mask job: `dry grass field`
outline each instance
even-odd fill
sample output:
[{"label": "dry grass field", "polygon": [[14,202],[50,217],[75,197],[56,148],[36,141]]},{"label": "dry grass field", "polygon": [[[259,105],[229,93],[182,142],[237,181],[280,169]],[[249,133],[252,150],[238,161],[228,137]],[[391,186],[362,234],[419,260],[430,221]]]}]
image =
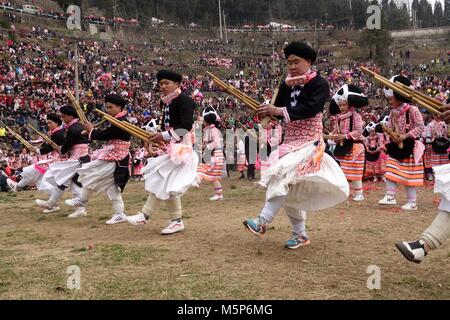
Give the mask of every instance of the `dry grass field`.
[{"label": "dry grass field", "polygon": [[[44,216],[32,201],[43,194],[31,191],[17,194],[0,194],[0,299],[433,299],[450,299],[450,250],[448,246],[431,254],[424,263],[418,265],[407,262],[394,246],[397,241],[414,239],[428,226],[436,214],[438,198],[432,191],[432,184],[419,190],[420,211],[411,213],[401,212],[399,208],[381,208],[375,203],[384,194],[383,183],[366,183],[366,201],[361,204],[351,203],[318,213],[311,213],[307,223],[311,246],[291,251],[283,248],[291,230],[286,217],[282,211],[271,227],[266,238],[262,240],[252,236],[243,229],[242,219],[257,214],[264,202],[264,191],[256,188],[252,183],[233,177],[224,181],[225,200],[217,203],[209,202],[212,186],[204,183],[200,189],[191,190],[183,197],[186,231],[169,237],[158,234],[167,222],[167,212],[163,210],[154,216],[148,226],[136,227],[126,224],[108,226],[103,223],[110,217],[110,204],[104,194],[94,196],[89,204],[89,216],[78,220],[66,219],[69,210],[62,202],[60,212]],[[147,197],[142,181],[128,184],[124,197],[128,214],[134,214],[141,208]],[[367,290],[367,267],[375,264],[381,268],[381,290]],[[81,271],[81,290],[66,289],[67,269],[71,265],[78,265]],[[400,189],[400,203],[405,201],[404,189]]]}]

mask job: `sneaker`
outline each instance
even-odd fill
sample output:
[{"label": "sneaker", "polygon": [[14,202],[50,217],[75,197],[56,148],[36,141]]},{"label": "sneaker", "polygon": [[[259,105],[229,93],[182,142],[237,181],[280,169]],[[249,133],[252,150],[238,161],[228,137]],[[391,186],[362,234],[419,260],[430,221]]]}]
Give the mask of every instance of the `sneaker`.
[{"label": "sneaker", "polygon": [[11,190],[11,191],[15,192],[18,192],[17,185],[18,183],[8,178],[7,180],[7,184]]},{"label": "sneaker", "polygon": [[248,219],[243,222],[243,223],[246,229],[247,230],[252,234],[260,238],[262,238],[266,232],[267,230],[266,226],[264,225],[259,224],[255,223],[253,219]]},{"label": "sneaker", "polygon": [[144,225],[148,223],[149,219],[146,218],[144,214],[145,213],[139,212],[137,215],[131,216],[126,217],[127,222],[131,224],[136,226],[140,225]]},{"label": "sneaker", "polygon": [[65,200],[65,204],[68,206],[78,208],[83,208],[85,204],[86,203],[81,202],[81,200],[77,198],[73,198],[75,199],[71,199]]},{"label": "sneaker", "polygon": [[418,210],[418,207],[416,203],[413,203],[409,202],[407,203],[401,207],[402,210],[407,211],[414,211]]},{"label": "sneaker", "polygon": [[373,182],[378,182],[378,180],[379,182],[378,177],[374,177]]},{"label": "sneaker", "polygon": [[87,216],[87,212],[86,212],[85,208],[77,208],[73,213],[68,216],[68,218],[75,219],[75,218],[79,218]]},{"label": "sneaker", "polygon": [[59,211],[60,209],[60,207],[56,206],[50,209],[46,209],[42,211],[44,212],[42,213],[47,214]]},{"label": "sneaker", "polygon": [[410,261],[418,264],[422,262],[425,258],[427,254],[427,253],[424,248],[425,244],[423,240],[418,240],[420,241],[410,242],[400,242],[396,244],[397,249],[401,252],[406,259]]},{"label": "sneaker", "polygon": [[216,195],[218,194],[215,195],[208,200],[212,201],[216,201],[223,200],[223,195]]},{"label": "sneaker", "polygon": [[285,247],[288,249],[296,249],[300,247],[306,246],[310,244],[310,240],[305,236],[293,236],[292,238],[287,241]]},{"label": "sneaker", "polygon": [[35,200],[36,205],[44,209],[51,210],[53,207],[49,205],[47,201],[42,200],[38,199]]},{"label": "sneaker", "polygon": [[171,221],[169,225],[164,229],[161,232],[162,235],[168,235],[183,231],[185,228],[183,223],[181,219],[180,221],[175,220],[173,221]]},{"label": "sneaker", "polygon": [[379,204],[384,205],[396,205],[397,203],[397,202],[394,196],[386,195],[385,196],[385,197],[378,202]]},{"label": "sneaker", "polygon": [[364,201],[365,199],[364,195],[362,194],[357,194],[353,199],[353,201],[358,202]]},{"label": "sneaker", "polygon": [[263,182],[261,181],[256,182],[254,183],[256,187],[263,189],[267,189],[267,185]]},{"label": "sneaker", "polygon": [[123,213],[120,214],[114,214],[110,220],[106,221],[107,226],[108,225],[112,225],[122,223],[128,220],[125,214]]},{"label": "sneaker", "polygon": [[434,179],[433,175],[429,174],[427,176],[427,181],[433,181]]}]

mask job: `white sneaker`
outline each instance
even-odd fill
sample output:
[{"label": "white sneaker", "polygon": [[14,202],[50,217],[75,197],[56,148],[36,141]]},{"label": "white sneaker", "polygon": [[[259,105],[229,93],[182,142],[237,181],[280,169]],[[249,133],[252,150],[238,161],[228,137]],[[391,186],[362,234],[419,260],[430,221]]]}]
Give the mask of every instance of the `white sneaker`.
[{"label": "white sneaker", "polygon": [[50,209],[46,209],[42,211],[44,212],[42,213],[47,214],[59,211],[60,209],[60,207],[56,206]]},{"label": "white sneaker", "polygon": [[18,183],[8,178],[7,180],[7,184],[11,190],[11,191],[15,192],[18,192],[17,185]]},{"label": "white sneaker", "polygon": [[37,205],[42,208],[44,209],[51,210],[53,207],[49,205],[47,201],[42,200],[38,199],[35,200],[36,205]]},{"label": "white sneaker", "polygon": [[125,214],[121,213],[122,214],[114,214],[110,220],[106,221],[107,226],[108,225],[112,225],[122,223],[126,221],[127,221],[127,216]]},{"label": "white sneaker", "polygon": [[425,243],[422,239],[418,241],[412,242],[400,242],[396,244],[397,249],[401,252],[406,259],[410,261],[418,264],[424,260],[427,254],[425,251],[424,247]]},{"label": "white sneaker", "polygon": [[216,201],[223,200],[223,195],[216,195],[218,194],[215,195],[208,200],[212,201]]},{"label": "white sneaker", "polygon": [[87,212],[86,212],[85,208],[77,208],[73,213],[68,216],[68,218],[75,219],[75,218],[79,218],[87,216]]},{"label": "white sneaker", "polygon": [[402,210],[409,211],[414,211],[418,210],[418,207],[416,203],[413,203],[409,202],[407,203],[401,207]]},{"label": "white sneaker", "polygon": [[140,225],[144,225],[148,223],[149,219],[146,219],[146,218],[144,214],[145,213],[139,212],[137,215],[131,216],[126,217],[127,222],[131,224],[136,226]]},{"label": "white sneaker", "polygon": [[385,195],[383,199],[381,199],[378,203],[382,205],[396,205],[397,203],[395,197],[389,195]]},{"label": "white sneaker", "polygon": [[378,177],[374,177],[373,182],[378,182],[379,181]]},{"label": "white sneaker", "polygon": [[365,199],[364,195],[362,194],[357,194],[353,199],[353,201],[358,202],[364,201]]},{"label": "white sneaker", "polygon": [[176,221],[171,221],[169,225],[164,229],[161,232],[162,235],[168,235],[183,231],[185,228],[183,223],[181,219],[180,222]]},{"label": "white sneaker", "polygon": [[262,181],[259,181],[254,183],[256,186],[257,187],[263,189],[267,189],[267,185],[263,182]]},{"label": "white sneaker", "polygon": [[85,204],[86,203],[81,202],[81,200],[77,198],[73,198],[75,199],[71,199],[65,200],[65,204],[68,206],[78,208],[83,208]]}]

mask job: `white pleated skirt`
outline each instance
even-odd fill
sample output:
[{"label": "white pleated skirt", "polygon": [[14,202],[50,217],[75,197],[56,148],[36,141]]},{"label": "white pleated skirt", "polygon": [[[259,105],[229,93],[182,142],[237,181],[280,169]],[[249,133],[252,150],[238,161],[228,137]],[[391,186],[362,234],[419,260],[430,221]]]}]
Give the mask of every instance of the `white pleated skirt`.
[{"label": "white pleated skirt", "polygon": [[450,201],[450,164],[439,166],[433,168],[433,169],[435,173],[435,181],[434,192],[437,193],[441,194],[447,201]]},{"label": "white pleated skirt", "polygon": [[76,172],[81,166],[80,161],[76,160],[68,160],[66,161],[62,161],[51,164],[49,168],[44,175],[41,185],[42,188],[47,189],[63,185],[64,186],[70,186],[71,179],[75,176]]},{"label": "white pleated skirt", "polygon": [[159,199],[164,200],[183,195],[191,186],[197,176],[197,171],[199,160],[198,156],[196,152],[192,152],[188,159],[184,161],[173,161],[170,156],[167,154],[154,158],[148,159],[146,166],[141,170],[145,181],[145,188],[148,192],[152,193]]},{"label": "white pleated skirt", "polygon": [[25,167],[20,175],[23,179],[27,181],[28,185],[35,185],[37,186],[39,184],[43,177],[43,175],[40,171],[35,168],[35,165],[32,165]]},{"label": "white pleated skirt", "polygon": [[324,153],[321,160],[320,170],[313,173],[302,175],[298,174],[298,168],[316,151],[316,147],[312,144],[301,149],[292,152],[286,155],[270,166],[261,182],[267,186],[266,201],[281,196],[288,196],[285,205],[290,207],[308,211],[317,211],[327,209],[335,206],[347,200],[349,195],[349,185],[343,172],[335,160],[329,154]]},{"label": "white pleated skirt", "polygon": [[116,162],[107,161],[101,160],[94,160],[94,161],[84,164],[81,168],[76,170],[79,175],[78,181],[84,186],[82,187],[93,191],[100,192],[104,192],[111,186],[115,184],[114,175],[115,170],[116,166]]}]

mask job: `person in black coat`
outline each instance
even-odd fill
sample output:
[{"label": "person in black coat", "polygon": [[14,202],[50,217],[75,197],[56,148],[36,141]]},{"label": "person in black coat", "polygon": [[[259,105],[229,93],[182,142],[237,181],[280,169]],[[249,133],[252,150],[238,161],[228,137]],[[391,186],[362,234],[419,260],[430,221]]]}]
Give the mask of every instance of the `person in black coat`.
[{"label": "person in black coat", "polygon": [[[82,187],[81,183],[77,180],[78,176],[75,170],[80,168],[82,164],[90,161],[89,150],[88,137],[83,133],[85,129],[78,119],[78,115],[75,109],[71,106],[64,106],[60,108],[61,119],[64,123],[65,139],[60,150],[60,154],[69,158],[66,160],[52,163],[44,175],[41,187],[47,190],[51,189],[51,195],[48,201],[37,199],[35,204],[44,209],[44,213],[51,213],[60,209],[55,204],[60,200],[66,189],[70,187],[74,198],[78,197],[81,193]],[[68,216],[70,218],[76,218],[88,215],[83,207],[79,207],[75,212]]]},{"label": "person in black coat", "polygon": [[183,161],[172,161],[178,157],[177,152],[166,153],[154,158],[148,159],[147,164],[143,170],[146,190],[150,193],[146,203],[138,214],[127,218],[129,224],[140,225],[148,223],[150,216],[158,210],[162,201],[166,203],[168,213],[171,221],[167,227],[161,231],[161,235],[168,235],[183,231],[185,229],[182,219],[181,195],[195,182],[197,175],[198,155],[194,152],[192,137],[189,133],[193,129],[195,103],[193,99],[181,91],[180,85],[182,81],[182,75],[168,70],[162,70],[157,73],[157,78],[162,96],[161,101],[161,116],[160,123],[162,132],[155,134],[151,140],[155,143],[172,143],[172,149],[183,149]]},{"label": "person in black coat", "polygon": [[[78,180],[83,186],[80,197],[68,200],[66,200],[66,204],[73,207],[80,207],[85,206],[89,199],[91,191],[102,192],[106,192],[113,205],[114,212],[112,218],[105,223],[109,225],[125,222],[126,218],[123,200],[121,195],[129,179],[129,154],[131,134],[117,126],[111,124],[109,127],[103,130],[95,129],[91,123],[82,125],[88,134],[89,140],[98,140],[107,142],[103,147],[92,155],[92,161],[83,165],[80,169],[77,170]],[[124,122],[128,121],[126,117],[127,113],[124,109],[127,103],[124,99],[117,95],[108,95],[105,99],[107,113],[118,120]]]},{"label": "person in black coat", "polygon": [[[38,163],[34,164],[23,169],[23,171],[20,175],[21,180],[18,183],[10,179],[6,180],[9,186],[12,191],[17,192],[23,190],[27,187],[31,185],[35,185],[39,188],[39,182],[43,175],[46,168],[47,170],[49,163],[42,164]],[[49,114],[47,117],[48,134],[53,142],[60,146],[64,143],[65,137],[64,131],[61,129],[62,121],[58,115],[54,114]],[[58,150],[54,150],[52,146],[47,143],[45,143],[38,149],[37,154],[41,156],[52,154],[49,157],[58,160],[59,158],[59,154]]]}]

